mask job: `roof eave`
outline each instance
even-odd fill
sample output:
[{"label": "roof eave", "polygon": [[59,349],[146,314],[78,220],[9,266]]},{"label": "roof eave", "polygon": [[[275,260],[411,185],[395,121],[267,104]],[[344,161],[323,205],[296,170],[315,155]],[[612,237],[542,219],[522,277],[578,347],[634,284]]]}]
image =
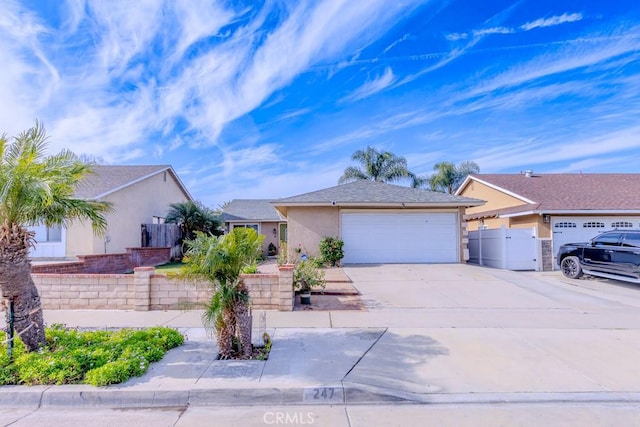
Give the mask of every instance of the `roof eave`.
[{"label": "roof eave", "polygon": [[535,204],[536,202],[529,199],[519,194],[510,191],[504,188],[494,184],[490,183],[479,178],[474,176],[469,175],[454,194],[459,196],[460,194],[469,181],[473,180],[482,184],[497,191],[501,192],[510,196],[518,199],[528,204]]},{"label": "roof eave", "polygon": [[274,204],[274,207],[280,211],[279,207],[335,207],[340,208],[361,207],[359,208],[368,207],[397,208],[435,208],[444,207],[451,208],[480,206],[484,204],[484,201],[480,201],[470,200],[471,201],[457,202],[325,202],[296,202],[282,203],[278,202]]},{"label": "roof eave", "polygon": [[188,200],[193,201],[195,200],[193,198],[186,188],[176,173],[171,166],[167,166],[167,167],[146,175],[138,178],[125,184],[111,189],[107,191],[97,195],[90,199],[98,200],[123,189],[163,172],[169,171]]},{"label": "roof eave", "polygon": [[498,214],[497,217],[502,218],[507,218],[531,215],[618,215],[616,214],[635,215],[640,214],[640,209],[630,210],[617,210],[599,209],[595,210],[591,209],[578,209],[568,210],[533,210],[504,214]]}]

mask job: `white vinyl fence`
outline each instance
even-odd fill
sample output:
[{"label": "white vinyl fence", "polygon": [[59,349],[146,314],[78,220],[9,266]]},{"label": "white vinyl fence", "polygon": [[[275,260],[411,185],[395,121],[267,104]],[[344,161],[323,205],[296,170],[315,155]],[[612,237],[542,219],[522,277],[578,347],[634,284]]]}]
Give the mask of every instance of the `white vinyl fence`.
[{"label": "white vinyl fence", "polygon": [[537,233],[536,228],[516,229],[502,228],[497,229],[470,231],[468,245],[470,258],[468,262],[490,267],[511,270],[540,270],[539,262]]}]

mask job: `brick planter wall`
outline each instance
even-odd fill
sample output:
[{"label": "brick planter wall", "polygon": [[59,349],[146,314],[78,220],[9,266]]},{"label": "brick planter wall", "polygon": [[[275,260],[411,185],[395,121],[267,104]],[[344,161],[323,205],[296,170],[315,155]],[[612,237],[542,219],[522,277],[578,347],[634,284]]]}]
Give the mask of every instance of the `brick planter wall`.
[{"label": "brick planter wall", "polygon": [[144,266],[153,266],[165,263],[169,261],[171,248],[168,247],[164,248],[127,248],[126,253],[112,254],[105,254],[83,255],[78,256],[79,261],[75,262],[48,264],[37,265],[32,267],[32,273],[41,274],[53,273],[56,274],[120,274],[132,271],[134,268]]},{"label": "brick planter wall", "polygon": [[[117,309],[143,311],[156,310],[184,309],[195,303],[208,301],[211,295],[209,285],[202,283],[194,285],[171,280],[163,275],[155,275],[154,267],[138,267],[133,274],[31,274],[40,293],[43,309]],[[293,310],[293,266],[281,266],[278,274],[262,274],[242,275],[249,289],[252,309],[289,311]]]}]

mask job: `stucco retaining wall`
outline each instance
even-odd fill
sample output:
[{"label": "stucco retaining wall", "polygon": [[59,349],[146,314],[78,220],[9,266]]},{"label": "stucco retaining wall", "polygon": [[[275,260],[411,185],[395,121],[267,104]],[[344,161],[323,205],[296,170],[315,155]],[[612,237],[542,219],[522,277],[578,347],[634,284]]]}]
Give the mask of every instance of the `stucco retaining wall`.
[{"label": "stucco retaining wall", "polygon": [[[206,283],[190,284],[169,279],[163,275],[156,275],[154,267],[137,267],[132,274],[31,274],[40,294],[42,303],[44,309],[114,309],[144,311],[153,310],[184,309],[195,303],[208,301],[212,292]],[[288,311],[293,310],[293,266],[286,265],[279,268],[279,274],[254,274],[242,276],[248,286],[253,309]]]}]

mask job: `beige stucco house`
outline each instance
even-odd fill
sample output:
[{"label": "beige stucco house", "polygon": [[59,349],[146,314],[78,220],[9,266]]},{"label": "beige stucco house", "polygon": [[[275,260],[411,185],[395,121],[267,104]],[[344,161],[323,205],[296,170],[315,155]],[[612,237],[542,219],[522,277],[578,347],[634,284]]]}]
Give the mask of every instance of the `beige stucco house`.
[{"label": "beige stucco house", "polygon": [[34,227],[37,244],[30,254],[34,258],[46,257],[53,258],[70,258],[81,255],[112,253],[124,253],[127,247],[141,247],[141,225],[162,222],[171,203],[185,202],[193,199],[171,166],[163,165],[123,166],[99,165],[93,168],[95,173],[87,176],[77,187],[75,197],[108,202],[112,204],[112,211],[106,214],[107,230],[104,236],[97,236],[92,232],[91,223],[76,221],[66,228],[58,228]]},{"label": "beige stucco house", "polygon": [[517,229],[533,229],[538,245],[539,270],[550,270],[557,267],[555,256],[561,244],[587,241],[602,232],[616,228],[640,228],[640,194],[636,191],[640,183],[640,174],[536,174],[531,171],[518,174],[483,174],[469,175],[456,192],[457,195],[487,200],[484,205],[468,207],[465,213],[470,233],[476,230]]},{"label": "beige stucco house", "polygon": [[482,205],[483,201],[477,199],[365,180],[361,180],[313,192],[273,201],[273,205],[287,219],[289,256],[293,256],[296,250],[303,251],[311,256],[319,256],[319,242],[326,236],[341,238],[344,242],[344,263],[452,263],[463,262],[468,258],[466,228],[463,216],[465,208]]},{"label": "beige stucco house", "polygon": [[280,241],[287,241],[287,224],[286,220],[271,204],[272,200],[264,199],[234,199],[225,206],[222,211],[222,218],[225,224],[225,232],[229,232],[237,227],[246,227],[255,229],[258,233],[265,236],[263,244],[263,254],[266,256],[270,255],[268,249],[271,244],[276,247],[276,253],[280,253]]}]

